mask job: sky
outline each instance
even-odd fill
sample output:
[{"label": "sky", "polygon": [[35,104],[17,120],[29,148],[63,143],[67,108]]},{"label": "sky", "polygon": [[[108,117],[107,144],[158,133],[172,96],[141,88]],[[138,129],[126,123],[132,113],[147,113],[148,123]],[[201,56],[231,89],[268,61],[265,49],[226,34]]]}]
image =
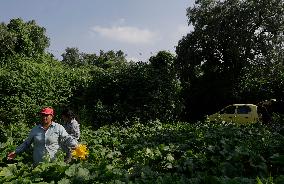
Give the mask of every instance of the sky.
[{"label": "sky", "polygon": [[128,60],[147,62],[150,57],[155,55],[160,51],[165,50],[174,54],[179,40],[193,29],[188,24],[188,19],[186,15],[186,9],[194,4],[194,0],[79,0],[0,0],[0,22],[9,23],[10,19],[21,18],[25,21],[35,20],[38,25],[46,29],[46,34],[50,40],[50,45],[47,51],[53,54],[57,59],[62,60],[62,55],[67,47],[76,47],[81,52],[92,54],[94,53],[99,54],[100,49],[106,52],[112,50],[116,51],[121,50],[125,53]]}]

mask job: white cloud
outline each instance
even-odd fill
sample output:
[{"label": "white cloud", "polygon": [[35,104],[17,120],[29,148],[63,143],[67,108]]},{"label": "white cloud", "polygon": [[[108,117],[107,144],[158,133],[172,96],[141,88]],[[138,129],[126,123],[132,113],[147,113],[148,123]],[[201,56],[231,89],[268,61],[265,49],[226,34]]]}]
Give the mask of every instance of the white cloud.
[{"label": "white cloud", "polygon": [[155,42],[157,35],[156,33],[147,29],[140,29],[136,27],[126,26],[116,26],[108,27],[96,26],[92,28],[93,33],[94,32],[97,33],[103,37],[121,42],[133,44],[149,44]]}]

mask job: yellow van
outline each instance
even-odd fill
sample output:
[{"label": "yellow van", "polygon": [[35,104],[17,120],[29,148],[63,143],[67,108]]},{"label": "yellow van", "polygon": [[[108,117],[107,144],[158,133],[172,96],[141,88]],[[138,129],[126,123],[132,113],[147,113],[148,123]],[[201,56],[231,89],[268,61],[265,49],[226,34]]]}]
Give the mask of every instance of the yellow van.
[{"label": "yellow van", "polygon": [[251,104],[232,104],[234,105],[230,105],[224,108],[218,112],[214,114],[208,116],[207,119],[211,122],[217,121],[234,122],[240,124],[255,123],[261,120],[261,116],[258,112],[257,105]]}]

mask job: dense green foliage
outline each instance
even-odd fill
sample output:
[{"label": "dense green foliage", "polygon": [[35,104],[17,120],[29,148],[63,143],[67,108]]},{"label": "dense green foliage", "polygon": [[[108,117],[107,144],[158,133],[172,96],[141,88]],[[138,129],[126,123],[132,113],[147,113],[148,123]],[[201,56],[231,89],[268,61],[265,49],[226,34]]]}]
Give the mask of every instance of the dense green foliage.
[{"label": "dense green foliage", "polygon": [[[43,106],[53,106],[59,114],[62,108],[66,106],[72,107],[79,115],[83,121],[95,127],[110,123],[121,122],[137,118],[146,121],[153,119],[170,120],[176,120],[182,108],[179,97],[180,86],[172,66],[174,59],[173,55],[164,51],[159,52],[157,55],[150,58],[150,63],[140,63],[126,62],[125,55],[122,51],[100,51],[99,55],[82,53],[76,48],[69,48],[62,54],[63,58],[62,62],[55,60],[50,54],[43,52],[49,42],[39,41],[45,38],[48,40],[44,34],[46,30],[36,25],[34,21],[25,23],[20,19],[12,19],[7,26],[3,23],[0,30],[16,33],[17,44],[21,44],[20,40],[25,37],[30,50],[20,50],[15,46],[2,45],[4,50],[7,46],[11,47],[13,52],[7,52],[3,55],[0,67],[0,94],[1,98],[0,107],[0,120],[6,124],[17,122],[37,123],[36,114]],[[28,47],[25,41],[19,48],[24,48]],[[38,51],[32,47],[42,48]],[[36,41],[34,36],[40,39]]]},{"label": "dense green foliage", "polygon": [[[0,177],[0,183],[149,183],[277,183],[284,183],[283,116],[275,116],[269,125],[256,124],[245,126],[224,123],[212,124],[205,122],[192,123],[191,119],[201,119],[204,115],[218,110],[225,105],[237,102],[244,103],[256,103],[267,99],[274,98],[283,105],[284,88],[283,84],[283,57],[284,5],[282,0],[197,0],[195,6],[187,9],[189,21],[194,27],[193,31],[181,39],[176,49],[177,56],[165,51],[160,51],[146,62],[126,62],[126,55],[121,51],[102,51],[98,54],[80,52],[78,48],[66,48],[62,61],[58,61],[50,54],[45,51],[49,44],[49,39],[45,34],[45,28],[39,26],[33,21],[25,22],[21,19],[12,19],[8,24],[2,23],[0,27]],[[73,161],[70,165],[62,162],[64,156],[60,153],[57,162],[46,162],[33,169],[32,165],[31,150],[17,157],[15,161],[6,161],[6,154],[22,142],[33,124],[39,123],[37,114],[43,106],[52,106],[56,111],[58,118],[63,107],[71,107],[79,115],[82,129],[81,141],[87,144],[90,151],[89,159],[83,162]],[[183,119],[186,123],[176,123]]]},{"label": "dense green foliage", "polygon": [[98,56],[96,53],[89,54],[81,52],[80,52],[78,48],[69,48],[69,47],[65,49],[65,53],[62,54],[63,60],[62,58],[62,63],[66,64],[68,66],[73,67],[85,65],[90,65],[95,66],[106,69],[107,68],[119,67],[123,66],[127,64],[125,59],[126,55],[120,50],[115,52],[111,50],[112,51],[105,52],[101,50]]},{"label": "dense green foliage", "polygon": [[109,123],[129,121],[137,118],[144,121],[159,119],[164,121],[177,120],[189,121],[195,119],[201,119],[207,114],[213,113],[225,106],[236,102],[241,103],[257,103],[272,97],[281,102],[283,94],[282,88],[283,84],[283,2],[279,0],[268,1],[214,0],[198,0],[194,6],[187,9],[188,22],[194,26],[193,31],[181,39],[176,49],[177,57],[170,53],[161,50],[157,55],[150,57],[148,62],[135,63],[126,61],[126,55],[121,51],[102,51],[98,54],[80,52],[78,48],[66,48],[62,61],[58,61],[45,51],[49,44],[49,39],[45,35],[45,29],[39,26],[33,21],[24,22],[20,19],[12,19],[8,24],[2,23],[0,28],[2,45],[0,45],[1,53],[0,94],[2,98],[0,110],[0,121],[7,123],[18,121],[30,122],[30,117],[42,106],[54,106],[59,113],[62,106],[72,106],[85,121],[95,127]]},{"label": "dense green foliage", "polygon": [[45,28],[38,26],[35,21],[31,21],[25,22],[19,18],[17,19],[11,19],[9,24],[1,23],[0,28],[0,59],[6,58],[11,56],[18,55],[33,57],[44,54],[46,49],[49,45],[49,40],[45,34],[46,31]]},{"label": "dense green foliage", "polygon": [[94,132],[88,127],[82,126],[82,133],[81,142],[86,143],[90,152],[88,159],[80,162],[75,160],[70,164],[65,164],[61,155],[54,163],[43,163],[35,168],[31,167],[32,161],[31,154],[19,155],[14,162],[8,162],[5,158],[7,152],[14,149],[26,136],[28,129],[22,123],[17,126],[11,125],[1,130],[1,140],[0,183],[34,183],[41,182],[50,183],[54,182],[63,183],[146,183],[214,183],[255,184],[258,180],[267,183],[279,184],[284,182],[284,161],[283,138],[283,120],[279,122],[274,121],[274,127],[270,127],[259,124],[248,126],[239,126],[224,123],[212,124],[200,122],[196,124],[180,123],[163,123],[156,121],[145,125],[134,121],[131,126],[104,126]]},{"label": "dense green foliage", "polygon": [[43,106],[52,106],[58,110],[59,108],[68,104],[70,100],[76,93],[78,86],[81,86],[87,83],[87,74],[88,70],[76,68],[76,71],[70,70],[66,70],[61,63],[58,62],[49,57],[43,57],[36,59],[21,57],[13,57],[6,60],[5,64],[1,65],[0,70],[0,95],[1,99],[0,104],[0,120],[6,123],[23,122],[35,123],[36,122],[35,116]]},{"label": "dense green foliage", "polygon": [[284,85],[283,87],[284,73],[284,67],[282,63],[278,64],[272,64],[268,66],[254,66],[245,68],[242,72],[240,79],[240,81],[236,87],[235,95],[238,99],[242,99],[244,102],[251,101],[256,102],[262,99],[269,99],[272,97],[283,100],[283,93]]},{"label": "dense green foliage", "polygon": [[150,58],[150,64],[142,63],[130,63],[122,67],[109,69],[94,73],[92,82],[87,90],[84,98],[86,99],[86,106],[90,113],[93,122],[100,125],[100,122],[124,122],[124,121],[138,118],[142,121],[145,121],[158,119],[167,121],[177,119],[178,115],[181,111],[179,96],[179,84],[172,69],[171,63],[173,62],[174,58],[172,54],[162,51],[157,54],[157,56]]},{"label": "dense green foliage", "polygon": [[61,63],[48,56],[44,56],[36,58],[20,57],[11,57],[2,64],[0,68],[0,94],[2,98],[0,105],[0,109],[1,113],[0,120],[6,124],[16,122],[37,122],[35,118],[36,113],[44,106],[53,106],[59,113],[63,106],[69,106],[76,110],[87,122],[92,122],[91,124],[96,127],[105,123],[122,122],[128,119],[138,118],[145,121],[153,119],[172,120],[177,119],[178,114],[181,110],[179,98],[179,84],[171,67],[174,58],[170,53],[164,52],[160,52],[157,56],[152,58],[153,62],[161,62],[166,61],[170,62],[159,66],[157,64],[135,63],[130,63],[120,64],[119,67],[115,66],[104,68],[91,65],[72,66]]},{"label": "dense green foliage", "polygon": [[[278,99],[283,96],[283,91],[280,95],[276,93],[268,93],[256,96],[259,98],[248,99],[244,96],[237,94],[239,89],[246,90],[242,94],[250,93],[251,96],[255,92],[258,94],[263,92],[261,88],[256,91],[250,91],[250,87],[258,83],[262,83],[270,91],[278,90],[276,85],[271,86],[268,82],[263,83],[261,76],[267,74],[260,72],[269,69],[269,73],[281,70],[283,63],[283,49],[284,37],[283,33],[284,29],[283,25],[284,21],[284,5],[283,0],[266,0],[262,1],[258,0],[197,0],[195,6],[188,8],[187,12],[189,23],[194,26],[194,30],[186,36],[181,39],[176,49],[177,55],[176,65],[183,89],[183,96],[186,108],[184,114],[185,120],[199,118],[205,114],[213,112],[225,105],[237,102],[244,103],[244,101],[254,103],[264,100],[268,97]],[[281,82],[282,77],[275,79],[276,83]],[[251,76],[250,72],[253,72],[253,79],[247,77]]]}]

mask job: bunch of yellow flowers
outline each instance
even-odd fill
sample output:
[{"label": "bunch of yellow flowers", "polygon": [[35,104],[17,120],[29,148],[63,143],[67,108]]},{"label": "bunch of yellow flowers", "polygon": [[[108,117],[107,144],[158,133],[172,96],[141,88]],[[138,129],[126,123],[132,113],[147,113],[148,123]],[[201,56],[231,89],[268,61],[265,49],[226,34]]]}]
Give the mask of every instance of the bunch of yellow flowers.
[{"label": "bunch of yellow flowers", "polygon": [[86,158],[89,153],[89,152],[86,145],[83,144],[79,144],[72,152],[72,156],[77,159],[83,160],[87,159]]}]

